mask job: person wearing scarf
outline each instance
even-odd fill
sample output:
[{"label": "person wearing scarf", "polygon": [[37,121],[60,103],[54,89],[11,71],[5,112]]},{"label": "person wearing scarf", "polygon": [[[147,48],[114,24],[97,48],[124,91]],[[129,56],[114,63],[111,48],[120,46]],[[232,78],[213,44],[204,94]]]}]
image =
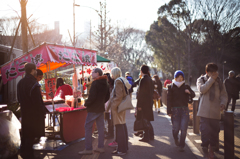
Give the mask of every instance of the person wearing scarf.
[{"label": "person wearing scarf", "polygon": [[[220,78],[218,76],[218,67],[217,65],[213,63],[208,63],[205,68],[206,74],[202,76],[197,79],[197,87],[198,91],[202,94],[201,98],[199,102],[199,106],[197,116],[201,117],[200,118],[200,127],[202,144],[201,144],[203,152],[204,152],[204,157],[214,158],[214,153],[217,149],[218,142],[218,138],[220,130],[219,122],[221,118],[221,111],[223,111],[227,103],[227,93],[225,87],[222,82]],[[208,151],[209,144],[210,146],[209,150]]]},{"label": "person wearing scarf", "polygon": [[[184,75],[184,74],[181,70],[177,70],[174,75],[174,79],[172,80],[172,84],[168,84],[167,103],[167,113],[170,117],[171,115],[172,127],[172,131],[176,146],[180,147],[179,148],[179,151],[182,152],[184,151],[185,141],[187,133],[188,124],[189,118],[189,112],[188,105],[189,97],[194,98],[195,94],[193,90],[189,86],[185,84]],[[181,131],[180,140],[178,140],[178,136],[180,129]]]}]

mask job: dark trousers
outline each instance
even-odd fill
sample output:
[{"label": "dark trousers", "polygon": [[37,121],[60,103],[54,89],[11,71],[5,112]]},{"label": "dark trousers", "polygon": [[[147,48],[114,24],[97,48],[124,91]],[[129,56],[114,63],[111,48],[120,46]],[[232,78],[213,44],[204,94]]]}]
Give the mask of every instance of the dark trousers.
[{"label": "dark trousers", "polygon": [[28,136],[22,135],[21,139],[20,154],[23,159],[33,159],[34,157],[34,153],[33,146],[35,137],[32,136]]},{"label": "dark trousers", "polygon": [[189,118],[189,111],[188,107],[181,107],[179,108],[172,108],[172,115],[171,119],[172,123],[172,130],[173,136],[175,140],[178,140],[178,136],[180,129],[181,131],[179,146],[181,147],[184,147],[185,145],[185,141],[187,133],[188,124]]},{"label": "dark trousers", "polygon": [[117,151],[121,152],[126,153],[128,149],[128,134],[126,124],[117,124],[116,126],[115,124],[116,130],[116,141],[118,144],[118,146]]},{"label": "dark trousers", "polygon": [[144,135],[143,139],[150,140],[150,139],[154,139],[154,130],[152,125],[150,121],[148,121],[148,125],[150,126],[148,129],[144,130]]},{"label": "dark trousers", "polygon": [[213,119],[201,117],[200,120],[200,124],[201,138],[202,142],[201,146],[204,147],[208,147],[210,144],[212,147],[216,147],[218,145],[219,139],[218,140],[219,136],[220,129],[219,120],[215,119]]},{"label": "dark trousers", "polygon": [[232,106],[231,110],[234,111],[235,110],[236,100],[237,100],[233,95],[229,94],[228,95],[228,100],[225,110],[226,108],[226,112],[228,110],[228,106],[232,98]]}]

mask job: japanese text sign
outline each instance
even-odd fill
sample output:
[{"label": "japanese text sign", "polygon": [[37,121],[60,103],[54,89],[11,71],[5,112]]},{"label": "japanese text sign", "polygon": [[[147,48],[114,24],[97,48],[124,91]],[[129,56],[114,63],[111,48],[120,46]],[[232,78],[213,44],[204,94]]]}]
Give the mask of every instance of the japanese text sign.
[{"label": "japanese text sign", "polygon": [[56,89],[55,83],[56,85],[56,79],[55,78],[51,78],[49,79],[45,79],[45,83],[46,97],[48,99],[53,99],[55,92],[55,87]]}]

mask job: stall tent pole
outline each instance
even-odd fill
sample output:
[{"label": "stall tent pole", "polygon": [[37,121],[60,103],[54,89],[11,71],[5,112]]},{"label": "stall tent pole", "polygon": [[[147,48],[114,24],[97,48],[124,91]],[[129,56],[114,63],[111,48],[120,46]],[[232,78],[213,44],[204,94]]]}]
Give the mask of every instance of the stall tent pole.
[{"label": "stall tent pole", "polygon": [[[74,70],[74,75],[75,73],[74,77],[75,79],[73,80],[77,83],[74,83],[78,85],[77,76],[75,64],[73,64]],[[74,97],[74,107],[78,107],[78,97]],[[79,91],[77,89],[77,85],[76,88],[74,90],[75,92]]]},{"label": "stall tent pole", "polygon": [[[53,110],[55,111],[54,103],[53,98],[52,96],[52,98]],[[51,68],[50,67],[50,61],[49,64],[49,73]]]},{"label": "stall tent pole", "polygon": [[[82,87],[84,84],[84,80],[85,82],[84,77],[84,73],[83,68],[84,70],[84,65],[82,65],[82,80],[83,78],[82,83]],[[82,94],[84,97],[84,88]]]}]

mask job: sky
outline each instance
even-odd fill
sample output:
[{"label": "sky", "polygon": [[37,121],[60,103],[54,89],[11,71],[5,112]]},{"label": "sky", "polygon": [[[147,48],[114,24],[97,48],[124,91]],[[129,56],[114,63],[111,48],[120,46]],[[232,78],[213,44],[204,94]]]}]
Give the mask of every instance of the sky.
[{"label": "sky", "polygon": [[[130,26],[142,30],[147,31],[152,23],[157,20],[157,14],[158,8],[168,2],[170,0],[106,0],[108,13],[107,18],[111,19],[111,24],[116,26],[117,25],[124,27]],[[30,19],[37,18],[39,23],[48,25],[50,29],[54,29],[54,22],[59,20],[60,30],[60,34],[62,34],[64,38],[69,38],[68,28],[72,37],[73,31],[73,0],[29,0],[27,4],[27,17],[32,16]],[[79,7],[75,7],[75,26],[76,34],[86,34],[89,30],[90,26],[89,23],[91,19],[91,21],[93,30],[96,30],[97,26],[100,22],[99,17],[96,11],[86,7],[90,7],[99,10],[100,6],[99,4],[100,0],[79,0],[75,0],[75,4],[81,5]],[[19,0],[0,0],[0,18],[5,17],[17,16],[17,12],[21,17],[21,10]],[[101,0],[103,2],[105,0]]]}]

